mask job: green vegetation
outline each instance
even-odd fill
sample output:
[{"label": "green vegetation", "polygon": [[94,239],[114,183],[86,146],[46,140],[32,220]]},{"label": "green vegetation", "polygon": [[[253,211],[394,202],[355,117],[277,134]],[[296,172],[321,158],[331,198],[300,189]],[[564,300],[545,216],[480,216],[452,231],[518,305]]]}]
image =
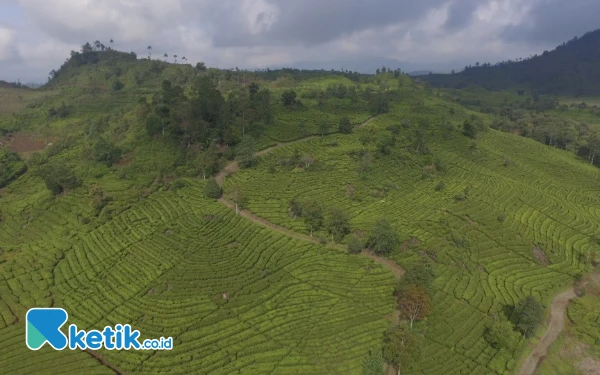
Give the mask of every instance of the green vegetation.
[{"label": "green vegetation", "polygon": [[4,187],[10,182],[25,172],[27,168],[25,164],[18,154],[13,152],[7,152],[0,149],[0,188]]},{"label": "green vegetation", "polygon": [[[598,162],[594,123],[586,128],[567,111],[558,114],[552,97],[531,92],[516,93],[432,88],[397,71],[381,70],[375,77],[346,72],[280,70],[263,72],[231,71],[140,58],[96,44],[87,44],[52,75],[48,84],[14,116],[0,116],[2,137],[31,134],[49,141],[34,150],[25,145],[18,155],[0,151],[0,175],[5,186],[0,193],[0,341],[0,367],[10,372],[107,372],[107,368],[84,352],[52,352],[36,357],[22,345],[24,311],[33,306],[63,306],[79,327],[89,329],[126,321],[147,336],[174,336],[174,350],[156,353],[99,351],[105,361],[126,372],[381,374],[384,362],[406,374],[492,373],[509,374],[543,320],[543,306],[557,290],[589,271],[599,244]],[[568,312],[588,330],[595,329],[584,308]],[[468,104],[476,96],[483,102]]]}]

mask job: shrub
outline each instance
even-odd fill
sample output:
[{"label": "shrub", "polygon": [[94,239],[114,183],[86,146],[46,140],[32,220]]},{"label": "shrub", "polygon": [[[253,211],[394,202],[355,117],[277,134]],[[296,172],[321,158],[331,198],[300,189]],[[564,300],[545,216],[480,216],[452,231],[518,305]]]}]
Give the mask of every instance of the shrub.
[{"label": "shrub", "polygon": [[399,238],[396,231],[387,219],[381,218],[375,224],[374,228],[367,241],[367,246],[375,253],[379,255],[386,255],[392,252],[399,244]]},{"label": "shrub", "polygon": [[347,116],[343,116],[339,121],[338,128],[339,132],[342,133],[347,134],[352,133],[352,125],[349,118]]},{"label": "shrub", "polygon": [[347,245],[348,253],[353,254],[359,254],[363,249],[363,245],[358,236],[354,235],[349,238]]},{"label": "shrub", "polygon": [[57,195],[68,189],[72,189],[81,186],[81,181],[73,172],[73,171],[63,164],[48,164],[40,168],[36,173],[38,177],[42,178],[47,188],[51,191],[53,195]]},{"label": "shrub", "polygon": [[223,192],[221,188],[218,184],[215,178],[209,178],[206,184],[204,191],[206,196],[213,199],[218,199],[222,197]]},{"label": "shrub", "polygon": [[444,190],[446,186],[445,185],[444,181],[440,181],[437,185],[436,184],[435,191],[439,192]]},{"label": "shrub", "polygon": [[497,219],[500,222],[504,222],[506,219],[507,215],[504,213],[503,213],[499,215]]}]

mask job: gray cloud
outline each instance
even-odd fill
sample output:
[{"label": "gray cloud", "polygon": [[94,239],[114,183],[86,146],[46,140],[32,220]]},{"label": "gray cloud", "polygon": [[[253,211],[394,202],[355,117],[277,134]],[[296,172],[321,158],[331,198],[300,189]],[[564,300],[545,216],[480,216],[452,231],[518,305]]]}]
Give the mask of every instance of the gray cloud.
[{"label": "gray cloud", "polygon": [[524,23],[507,28],[501,35],[509,41],[524,41],[532,45],[538,45],[552,47],[571,39],[576,36],[580,36],[586,32],[600,28],[600,0],[573,0],[569,1],[559,0],[542,0],[537,2],[530,11],[528,19]]}]

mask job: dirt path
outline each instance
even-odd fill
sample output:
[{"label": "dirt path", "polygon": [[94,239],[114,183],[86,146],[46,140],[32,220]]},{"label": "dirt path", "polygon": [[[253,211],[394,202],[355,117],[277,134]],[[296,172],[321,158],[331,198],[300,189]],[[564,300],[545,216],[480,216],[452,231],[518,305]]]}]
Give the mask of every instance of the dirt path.
[{"label": "dirt path", "polygon": [[550,319],[547,331],[531,353],[522,365],[518,375],[533,375],[547,354],[549,346],[557,339],[564,327],[565,312],[570,300],[576,297],[574,289],[571,289],[556,296],[552,301],[550,309]]},{"label": "dirt path", "polygon": [[[239,215],[253,222],[290,237],[318,244],[320,243],[319,239],[302,234],[276,224],[256,215],[248,210],[240,210]],[[370,259],[391,271],[398,281],[404,274],[404,270],[395,262],[387,258],[377,256],[371,252],[363,251],[362,255]],[[239,169],[237,161],[231,161],[214,177],[221,188],[226,177],[236,173]],[[300,139],[288,142],[280,142],[256,153],[257,156],[262,156],[276,149],[318,138],[318,136],[309,136]],[[217,201],[235,211],[235,203],[223,197]],[[346,247],[340,244],[329,242],[326,246],[337,250],[346,251]],[[366,126],[376,118],[372,117],[362,123],[354,127],[356,128]]]}]

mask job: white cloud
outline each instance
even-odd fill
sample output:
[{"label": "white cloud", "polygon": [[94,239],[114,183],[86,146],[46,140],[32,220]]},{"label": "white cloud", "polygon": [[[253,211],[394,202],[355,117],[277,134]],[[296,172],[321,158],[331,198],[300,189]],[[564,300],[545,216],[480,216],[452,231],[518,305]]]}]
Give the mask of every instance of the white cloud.
[{"label": "white cloud", "polygon": [[17,60],[19,56],[18,56],[15,44],[16,36],[16,31],[8,27],[0,25],[0,62]]}]

